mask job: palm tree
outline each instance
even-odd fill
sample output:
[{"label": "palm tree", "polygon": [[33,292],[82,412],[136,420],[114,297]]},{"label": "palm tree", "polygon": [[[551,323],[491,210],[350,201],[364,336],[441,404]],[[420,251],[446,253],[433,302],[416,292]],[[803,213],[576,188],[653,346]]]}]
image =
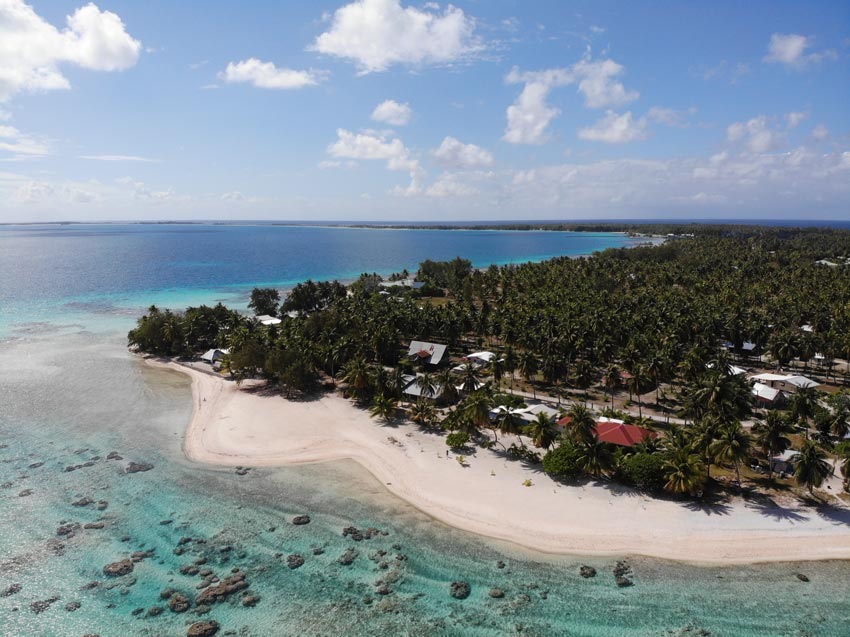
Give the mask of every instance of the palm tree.
[{"label": "palm tree", "polygon": [[607,445],[594,437],[594,439],[580,443],[577,448],[577,464],[582,471],[595,477],[599,477],[612,466],[612,455]]},{"label": "palm tree", "polygon": [[615,395],[619,390],[621,386],[621,373],[617,366],[611,365],[606,372],[603,381],[606,388],[610,393],[611,397],[611,408],[614,409],[614,399]]},{"label": "palm tree", "polygon": [[720,435],[722,424],[720,420],[714,416],[708,415],[699,420],[691,430],[691,437],[688,444],[693,451],[700,454],[706,467],[706,480],[710,480],[710,469],[715,460],[714,451],[714,446]]},{"label": "palm tree", "polygon": [[827,462],[825,452],[817,445],[812,441],[806,441],[796,461],[794,474],[796,483],[801,486],[806,486],[812,496],[813,494],[813,488],[821,486],[824,481],[833,471],[832,466]]},{"label": "palm tree", "polygon": [[707,478],[705,466],[699,455],[689,452],[685,447],[670,454],[664,464],[666,482],[664,488],[671,493],[680,494],[694,494],[701,490]]},{"label": "palm tree", "polygon": [[587,404],[588,398],[588,388],[592,385],[594,378],[594,369],[592,364],[588,360],[582,359],[575,364],[574,378],[574,382],[577,387],[584,390],[584,403]]},{"label": "palm tree", "polygon": [[841,463],[841,471],[844,478],[843,485],[845,491],[850,491],[850,447],[846,447],[844,451],[843,455],[840,459]]},{"label": "palm tree", "polygon": [[437,373],[436,379],[438,384],[442,389],[440,399],[443,404],[453,404],[458,400],[459,394],[456,385],[456,379],[450,367],[446,367]]},{"label": "palm tree", "polygon": [[740,477],[739,464],[750,456],[751,446],[751,438],[738,421],[732,421],[723,424],[718,432],[718,436],[712,444],[710,448],[715,459],[724,462],[733,462],[735,469],[737,482],[740,487]]},{"label": "palm tree", "polygon": [[573,404],[567,415],[569,419],[566,431],[567,437],[575,443],[588,442],[596,438],[596,423],[592,413],[585,405]]},{"label": "palm tree", "polygon": [[510,376],[509,387],[512,392],[514,376],[518,363],[517,354],[513,347],[509,345],[505,349],[503,359],[504,357],[504,369]]},{"label": "palm tree", "polygon": [[374,418],[380,418],[388,422],[396,412],[397,404],[395,400],[392,397],[386,396],[383,393],[379,393],[373,398],[372,405],[370,409],[370,415]]},{"label": "palm tree", "polygon": [[370,369],[368,364],[363,356],[358,356],[350,361],[343,370],[341,380],[346,383],[353,394],[359,400],[365,397],[370,385]]},{"label": "palm tree", "polygon": [[518,368],[522,376],[532,387],[534,399],[536,399],[536,389],[533,381],[538,371],[539,362],[536,356],[531,350],[526,350],[519,356],[519,364]]},{"label": "palm tree", "polygon": [[555,441],[557,437],[557,432],[553,425],[553,420],[542,412],[537,414],[537,418],[528,425],[525,430],[526,434],[530,437],[535,446],[545,449],[549,449]]},{"label": "palm tree", "polygon": [[477,391],[468,395],[460,405],[462,415],[461,424],[469,434],[477,433],[480,429],[488,426],[490,422],[489,412],[490,410],[490,400],[486,393],[482,391]]},{"label": "palm tree", "polygon": [[817,408],[818,398],[819,392],[813,387],[799,387],[791,399],[791,414],[793,419],[805,427],[805,433],[807,440],[809,435],[808,426],[809,419],[814,416]]},{"label": "palm tree", "polygon": [[478,368],[471,362],[466,362],[463,367],[462,371],[461,390],[468,394],[477,391],[481,382],[478,373]]},{"label": "palm tree", "polygon": [[636,365],[633,370],[628,382],[629,389],[630,393],[634,393],[637,397],[639,409],[639,418],[642,418],[642,403],[640,394],[643,386],[646,384],[647,377],[647,373],[643,365]]},{"label": "palm tree", "polygon": [[410,419],[417,424],[424,427],[430,427],[434,422],[436,418],[436,412],[432,404],[425,400],[420,399],[410,407]]},{"label": "palm tree", "polygon": [[432,374],[428,372],[425,372],[418,377],[416,382],[420,388],[422,397],[433,398],[437,396],[438,386]]},{"label": "palm tree", "polygon": [[791,440],[787,437],[793,433],[793,428],[786,418],[776,410],[770,410],[763,422],[753,425],[753,430],[757,435],[757,443],[766,457],[769,467],[769,476],[772,480],[772,457],[782,453],[791,447]]}]

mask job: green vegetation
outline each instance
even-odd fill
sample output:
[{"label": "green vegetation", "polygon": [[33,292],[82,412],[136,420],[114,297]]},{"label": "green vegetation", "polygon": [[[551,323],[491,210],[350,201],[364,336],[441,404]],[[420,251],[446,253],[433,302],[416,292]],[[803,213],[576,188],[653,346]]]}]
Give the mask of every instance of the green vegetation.
[{"label": "green vegetation", "polygon": [[[846,447],[834,444],[850,430],[850,393],[837,387],[848,384],[847,364],[835,360],[850,358],[850,268],[842,258],[850,255],[850,232],[830,230],[719,226],[636,227],[645,232],[673,232],[681,237],[661,245],[609,250],[593,256],[474,270],[469,261],[423,262],[415,277],[427,287],[381,289],[379,275],[365,274],[347,289],[338,282],[305,282],[295,287],[279,306],[275,290],[254,290],[251,306],[256,313],[281,313],[280,325],[267,326],[222,306],[194,308],[178,313],[151,308],[129,335],[130,345],[144,352],[169,356],[193,356],[213,347],[230,348],[224,367],[234,378],[263,377],[289,394],[341,383],[341,390],[382,421],[403,414],[419,425],[451,432],[448,437],[533,463],[543,453],[543,470],[559,478],[617,479],[643,488],[690,496],[721,487],[734,473],[737,485],[753,478],[752,467],[772,473],[769,457],[795,447],[802,452],[794,475],[800,486],[813,492],[826,479],[823,462],[834,456],[846,470]],[[732,366],[802,373],[832,387],[828,397],[814,387],[789,393],[788,411],[755,402],[750,381]],[[655,429],[660,435],[635,446],[617,449],[596,439],[595,410],[607,402],[605,413]],[[516,391],[553,398],[570,417],[562,431],[544,414],[525,421],[514,412],[525,400]],[[413,339],[446,344],[449,351],[438,367],[407,358],[407,344]],[[462,364],[461,356],[484,348],[496,353],[490,365]],[[403,393],[414,375],[420,397]],[[836,267],[817,264],[822,258],[835,261]]]}]

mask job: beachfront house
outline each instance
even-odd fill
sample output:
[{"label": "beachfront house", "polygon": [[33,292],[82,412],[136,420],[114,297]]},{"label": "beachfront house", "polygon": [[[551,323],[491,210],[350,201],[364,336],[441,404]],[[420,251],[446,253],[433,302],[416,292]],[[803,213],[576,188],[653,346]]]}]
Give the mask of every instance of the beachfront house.
[{"label": "beachfront house", "polygon": [[431,391],[425,391],[419,381],[419,377],[412,375],[403,375],[404,387],[402,391],[404,395],[413,399],[426,398],[434,400],[438,399],[442,395],[443,389],[443,385],[436,383],[432,386]]},{"label": "beachfront house", "polygon": [[423,282],[417,281],[411,278],[407,278],[405,279],[390,281],[381,281],[378,285],[382,288],[394,288],[398,287],[403,288],[408,288],[416,290],[420,289],[426,284]]},{"label": "beachfront house", "polygon": [[212,365],[220,361],[225,358],[229,354],[230,350],[225,348],[226,349],[211,349],[201,355],[200,359]]},{"label": "beachfront house", "polygon": [[418,341],[411,341],[409,348],[408,355],[411,360],[426,365],[439,365],[446,351],[447,345]]},{"label": "beachfront house", "polygon": [[[622,420],[604,417],[600,417],[597,421],[594,431],[599,441],[623,447],[632,447],[648,439],[654,439],[658,437],[658,433],[646,428],[626,423]],[[557,424],[563,428],[567,428],[572,418],[568,415],[559,420]]]},{"label": "beachfront house", "polygon": [[530,423],[535,421],[540,413],[543,413],[549,420],[553,421],[560,416],[560,412],[556,409],[543,404],[537,404],[519,408],[510,408],[503,405],[497,406],[489,411],[491,420],[496,420],[505,413],[509,413],[522,420],[526,423]]},{"label": "beachfront house", "polygon": [[760,406],[767,407],[777,407],[783,402],[784,396],[780,390],[771,387],[762,383],[757,382],[753,384],[751,392]]}]

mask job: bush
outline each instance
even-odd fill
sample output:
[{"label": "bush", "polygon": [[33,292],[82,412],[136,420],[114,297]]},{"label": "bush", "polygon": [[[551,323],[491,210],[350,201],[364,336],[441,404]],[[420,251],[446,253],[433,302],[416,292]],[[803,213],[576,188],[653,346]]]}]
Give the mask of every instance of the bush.
[{"label": "bush", "polygon": [[469,441],[469,437],[468,433],[462,432],[456,432],[449,434],[446,438],[446,443],[450,448],[455,449],[464,447]]},{"label": "bush", "polygon": [[638,487],[643,489],[654,490],[661,490],[665,483],[664,458],[662,454],[654,453],[637,453],[625,458],[623,465],[623,474],[626,480]]},{"label": "bush", "polygon": [[526,405],[522,398],[518,395],[503,393],[497,393],[492,400],[493,407],[503,406],[514,409],[526,407]]},{"label": "bush", "polygon": [[578,453],[574,446],[565,442],[558,447],[546,453],[542,462],[544,471],[550,476],[560,478],[573,478],[579,474]]},{"label": "bush", "polygon": [[512,444],[507,451],[508,456],[516,459],[523,460],[532,464],[539,464],[541,460],[539,454],[526,447],[517,446],[516,444]]}]

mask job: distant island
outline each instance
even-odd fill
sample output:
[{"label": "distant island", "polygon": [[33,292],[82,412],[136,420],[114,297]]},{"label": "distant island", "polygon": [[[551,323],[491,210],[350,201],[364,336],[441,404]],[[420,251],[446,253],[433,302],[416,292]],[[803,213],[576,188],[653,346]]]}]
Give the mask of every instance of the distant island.
[{"label": "distant island", "polygon": [[[386,279],[366,272],[353,284],[307,281],[295,286],[282,301],[279,290],[256,288],[251,296],[252,317],[220,305],[175,312],[152,307],[128,336],[130,347],[192,376],[197,400],[185,447],[193,459],[228,464],[285,464],[353,457],[392,490],[435,517],[471,530],[546,550],[582,553],[638,553],[709,562],[850,558],[850,389],[850,232],[836,229],[677,225],[676,240],[653,246],[612,249],[587,257],[474,269],[469,261],[423,262],[416,273],[403,271]],[[699,512],[725,511],[712,520]]]}]

